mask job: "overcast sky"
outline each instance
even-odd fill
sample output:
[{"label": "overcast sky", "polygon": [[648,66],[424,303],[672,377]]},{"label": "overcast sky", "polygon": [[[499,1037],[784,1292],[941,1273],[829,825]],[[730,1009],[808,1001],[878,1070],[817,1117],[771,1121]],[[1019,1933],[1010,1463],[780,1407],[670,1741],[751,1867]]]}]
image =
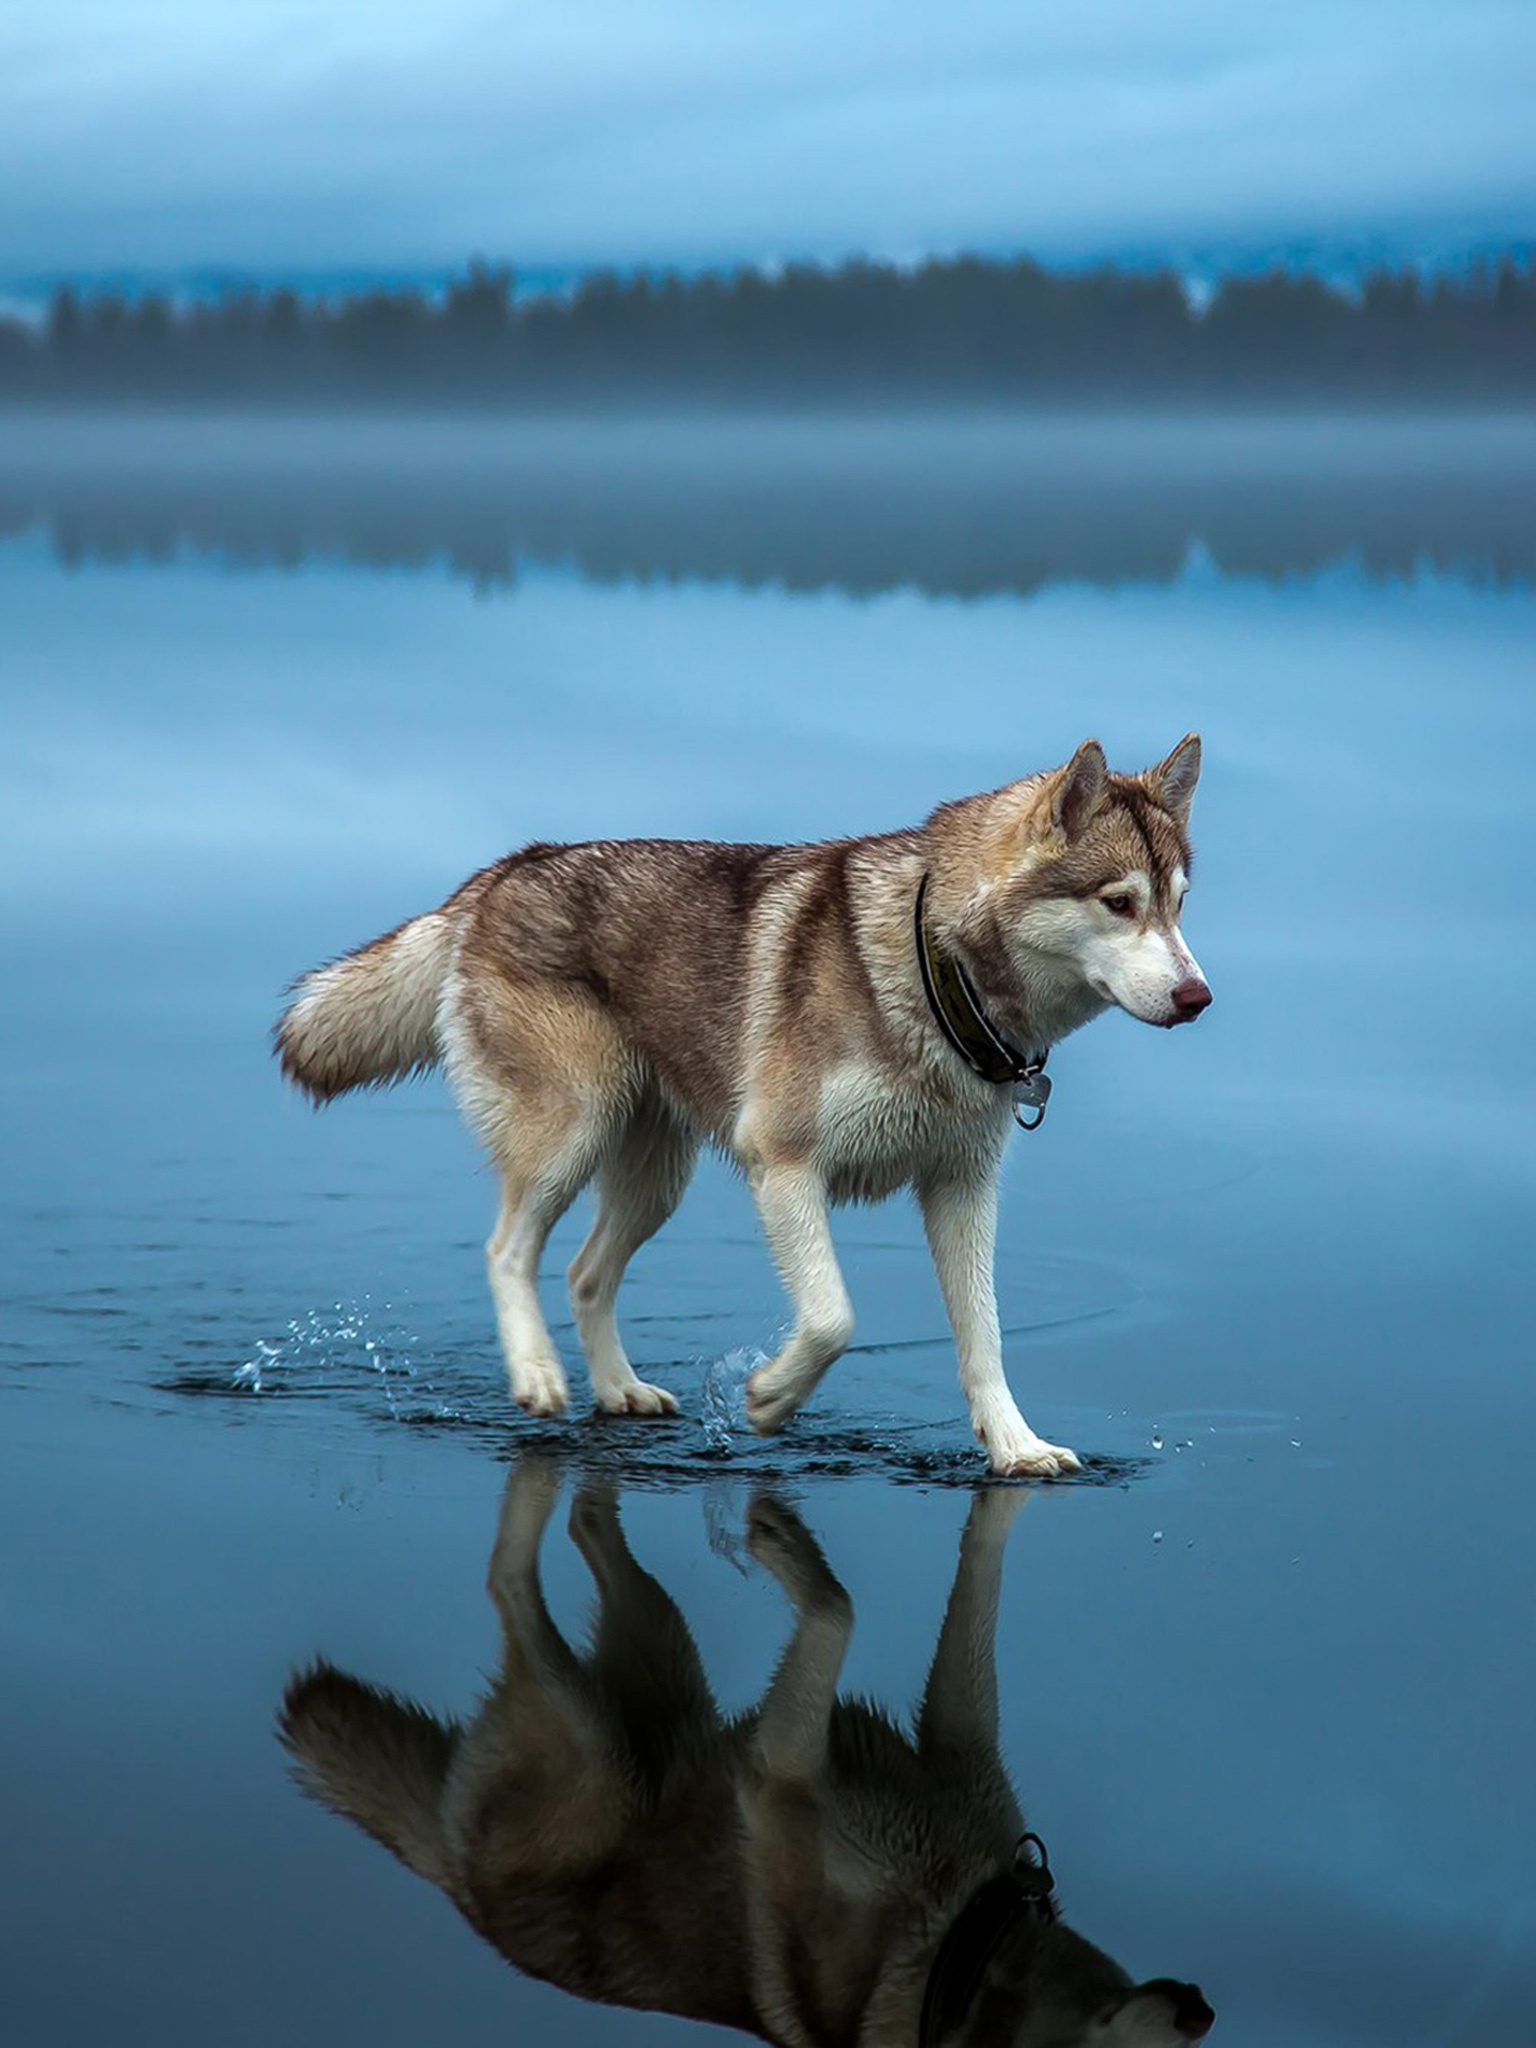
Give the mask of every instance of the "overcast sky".
[{"label": "overcast sky", "polygon": [[541,265],[650,261],[689,264],[863,251],[903,258],[931,250],[1032,248],[1052,257],[1340,238],[1415,246],[1536,232],[1536,0],[948,0],[543,0],[0,0],[0,270],[7,274],[240,266],[265,271],[447,266],[476,251]]}]

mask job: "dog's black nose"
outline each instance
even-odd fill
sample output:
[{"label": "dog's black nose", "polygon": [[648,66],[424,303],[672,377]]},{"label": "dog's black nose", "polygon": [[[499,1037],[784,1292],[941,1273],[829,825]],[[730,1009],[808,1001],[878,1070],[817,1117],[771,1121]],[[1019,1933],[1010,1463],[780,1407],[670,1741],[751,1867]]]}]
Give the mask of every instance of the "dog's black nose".
[{"label": "dog's black nose", "polygon": [[1171,992],[1171,999],[1178,1021],[1192,1020],[1207,1008],[1213,1000],[1210,987],[1199,977],[1189,977],[1179,983]]},{"label": "dog's black nose", "polygon": [[1144,1992],[1157,1991],[1169,2001],[1173,2028],[1182,2038],[1192,2042],[1203,2041],[1214,2024],[1216,2015],[1197,1986],[1173,1980],[1157,1980],[1143,1987]]}]

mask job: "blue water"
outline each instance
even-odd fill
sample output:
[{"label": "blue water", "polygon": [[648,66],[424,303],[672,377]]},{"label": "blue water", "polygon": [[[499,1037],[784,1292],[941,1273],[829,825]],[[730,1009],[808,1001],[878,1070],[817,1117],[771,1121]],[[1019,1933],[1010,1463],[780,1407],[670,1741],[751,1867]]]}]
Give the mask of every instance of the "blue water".
[{"label": "blue water", "polygon": [[[501,1653],[484,1581],[511,1459],[530,1446],[618,1485],[632,1548],[681,1607],[722,1704],[753,1703],[789,1635],[788,1609],[745,1545],[749,1500],[765,1482],[792,1499],[854,1605],[845,1685],[903,1714],[922,1691],[978,1470],[918,1224],[905,1202],[840,1218],[857,1344],[783,1440],[745,1435],[741,1380],[785,1313],[743,1191],[709,1166],[620,1297],[632,1357],[683,1403],[676,1426],[529,1425],[507,1408],[481,1263],[493,1190],[438,1081],[313,1115],[278,1084],[266,1033],[292,975],[436,902],[473,868],[526,839],[651,834],[789,840],[910,824],[940,800],[1064,759],[1089,731],[1135,768],[1195,726],[1206,738],[1187,933],[1218,998],[1199,1028],[1167,1036],[1112,1016],[1058,1050],[1050,1120],[1009,1159],[998,1272],[1010,1374],[1035,1427],[1091,1456],[1093,1484],[1034,1488],[1009,1540],[998,1636],[1003,1753],[1029,1823],[1047,1839],[1071,1924],[1139,1976],[1195,1980],[1219,2012],[1216,2041],[1452,2045],[1526,2038],[1536,1981],[1531,1343],[1536,859],[1536,432],[1502,422],[472,428],[26,423],[0,438],[0,882],[4,1184],[0,1302],[0,1671],[6,1702],[0,2007],[18,2044],[476,2040],[673,2041],[681,2023],[581,2002],[509,1969],[425,1882],[291,1788],[273,1722],[289,1673],[312,1658],[466,1715]],[[579,1641],[591,1584],[557,1517],[544,1546],[551,1608]],[[571,1348],[559,1277],[584,1225],[578,1212],[551,1245],[547,1309]]]}]

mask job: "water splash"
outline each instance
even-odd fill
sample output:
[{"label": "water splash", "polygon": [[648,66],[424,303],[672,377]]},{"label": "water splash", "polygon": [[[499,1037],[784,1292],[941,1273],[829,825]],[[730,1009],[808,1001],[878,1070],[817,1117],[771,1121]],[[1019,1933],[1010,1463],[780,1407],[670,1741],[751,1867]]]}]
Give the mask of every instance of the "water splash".
[{"label": "water splash", "polygon": [[234,1372],[233,1383],[241,1392],[258,1395],[321,1391],[361,1377],[378,1385],[392,1420],[402,1419],[401,1398],[416,1391],[417,1365],[411,1355],[417,1344],[416,1334],[399,1318],[392,1302],[375,1303],[367,1294],[358,1303],[333,1302],[329,1308],[307,1310],[290,1319],[283,1334],[275,1341],[258,1338],[253,1355]]},{"label": "water splash", "polygon": [[750,1374],[767,1361],[768,1355],[760,1346],[735,1347],[705,1366],[701,1408],[701,1418],[706,1449],[716,1455],[729,1453],[732,1435],[746,1427],[746,1384]]},{"label": "water splash", "polygon": [[702,1505],[708,1547],[712,1554],[721,1558],[743,1577],[749,1576],[749,1555],[743,1531],[745,1519],[738,1483],[732,1478],[711,1478],[704,1487]]},{"label": "water splash", "polygon": [[254,1356],[235,1371],[234,1385],[242,1391],[258,1395],[268,1390],[264,1375],[281,1362],[285,1351],[282,1343],[274,1344],[258,1339]]}]

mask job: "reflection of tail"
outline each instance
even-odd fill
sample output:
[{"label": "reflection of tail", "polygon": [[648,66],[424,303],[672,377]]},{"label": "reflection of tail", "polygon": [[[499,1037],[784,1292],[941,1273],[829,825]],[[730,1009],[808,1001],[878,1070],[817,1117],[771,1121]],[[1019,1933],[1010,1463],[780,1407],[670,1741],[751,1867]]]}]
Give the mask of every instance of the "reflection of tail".
[{"label": "reflection of tail", "polygon": [[279,1716],[279,1736],[297,1764],[300,1783],[309,1795],[356,1823],[420,1876],[445,1885],[450,1875],[441,1817],[442,1793],[459,1736],[456,1726],[442,1722],[418,1706],[320,1663],[290,1681]]},{"label": "reflection of tail", "polygon": [[417,918],[352,953],[301,978],[275,1033],[283,1073],[298,1084],[318,1103],[353,1088],[396,1081],[436,1065],[440,1054],[436,1028],[438,1004],[451,955],[456,920],[441,910]]}]

